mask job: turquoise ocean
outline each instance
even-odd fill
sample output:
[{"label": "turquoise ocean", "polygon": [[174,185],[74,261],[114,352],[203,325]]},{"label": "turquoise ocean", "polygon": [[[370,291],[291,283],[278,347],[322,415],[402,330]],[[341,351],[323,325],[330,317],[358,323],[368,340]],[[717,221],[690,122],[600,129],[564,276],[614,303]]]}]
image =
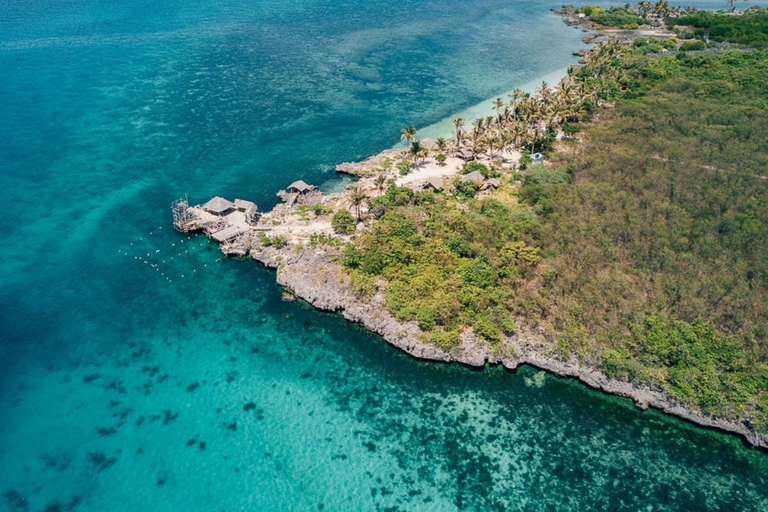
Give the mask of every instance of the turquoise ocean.
[{"label": "turquoise ocean", "polygon": [[768,455],[747,447],[740,439],[683,422],[529,368],[481,370],[416,361],[345,320],[284,299],[272,273],[251,261],[226,260],[203,236],[182,236],[171,229],[170,202],[185,193],[194,204],[216,195],[254,200],[264,210],[276,203],[275,191],[298,178],[331,190],[341,185],[334,164],[362,158],[396,144],[402,126],[430,126],[460,111],[568,67],[583,36],[549,12],[555,3],[525,0],[403,0],[395,3],[354,0],[200,0],[196,1],[0,0],[0,373],[0,511],[213,511],[768,510]]}]

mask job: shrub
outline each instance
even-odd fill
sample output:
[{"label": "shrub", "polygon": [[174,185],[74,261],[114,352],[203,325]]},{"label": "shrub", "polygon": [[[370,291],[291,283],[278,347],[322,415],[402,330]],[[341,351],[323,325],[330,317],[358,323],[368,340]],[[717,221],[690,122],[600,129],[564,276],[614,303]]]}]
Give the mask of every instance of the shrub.
[{"label": "shrub", "polygon": [[491,172],[487,166],[479,162],[474,161],[472,162],[468,162],[463,164],[460,172],[463,175],[473,172],[477,171],[481,173],[486,180],[490,176]]},{"label": "shrub", "polygon": [[343,209],[337,211],[332,218],[331,225],[336,233],[347,235],[354,233],[355,229],[355,220],[351,213],[347,210]]},{"label": "shrub", "polygon": [[283,249],[287,244],[287,240],[285,236],[280,235],[269,237],[264,233],[260,231],[259,236],[260,240],[263,246],[268,247],[272,246],[278,249]]},{"label": "shrub", "polygon": [[706,46],[704,42],[700,40],[695,40],[691,41],[687,41],[682,44],[679,50],[683,52],[688,51],[692,51],[703,50]]}]

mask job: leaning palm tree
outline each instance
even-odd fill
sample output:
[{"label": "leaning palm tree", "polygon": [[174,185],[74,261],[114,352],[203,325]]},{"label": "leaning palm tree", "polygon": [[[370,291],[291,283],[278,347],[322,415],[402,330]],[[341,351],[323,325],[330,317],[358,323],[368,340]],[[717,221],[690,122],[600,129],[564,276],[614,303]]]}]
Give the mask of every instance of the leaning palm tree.
[{"label": "leaning palm tree", "polygon": [[455,130],[456,146],[457,150],[461,145],[462,139],[463,139],[464,131],[463,127],[465,122],[464,119],[459,117],[452,120]]},{"label": "leaning palm tree", "polygon": [[359,184],[355,184],[350,187],[350,197],[351,206],[355,208],[356,214],[356,220],[359,222],[361,219],[360,207],[369,199],[367,193],[363,187]]}]

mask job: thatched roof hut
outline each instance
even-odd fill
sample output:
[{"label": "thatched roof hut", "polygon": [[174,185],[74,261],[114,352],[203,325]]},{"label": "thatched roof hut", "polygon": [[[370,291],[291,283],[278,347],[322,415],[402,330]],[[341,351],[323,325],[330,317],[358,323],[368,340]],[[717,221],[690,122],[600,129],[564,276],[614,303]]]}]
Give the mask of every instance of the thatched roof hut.
[{"label": "thatched roof hut", "polygon": [[491,188],[497,188],[501,185],[500,181],[496,178],[490,178],[484,182],[481,188],[481,190],[487,190]]},{"label": "thatched roof hut", "polygon": [[224,215],[235,209],[235,204],[226,199],[219,196],[216,196],[204,204],[202,208],[210,213],[218,215]]},{"label": "thatched roof hut", "polygon": [[316,187],[312,185],[309,185],[302,180],[297,180],[292,183],[288,186],[287,190],[293,193],[303,194],[316,189]]},{"label": "thatched roof hut", "polygon": [[234,203],[237,209],[244,212],[246,221],[250,223],[251,222],[256,219],[257,213],[257,205],[250,201],[239,199],[235,199]]},{"label": "thatched roof hut", "polygon": [[423,189],[432,189],[436,192],[440,192],[443,188],[443,184],[442,179],[435,177],[430,177],[422,186]]},{"label": "thatched roof hut", "polygon": [[470,182],[474,182],[478,184],[483,183],[484,179],[483,175],[478,171],[474,171],[472,172],[461,176],[461,182],[463,183]]},{"label": "thatched roof hut", "polygon": [[461,148],[456,151],[455,156],[465,161],[471,161],[475,159],[475,153],[468,148]]}]

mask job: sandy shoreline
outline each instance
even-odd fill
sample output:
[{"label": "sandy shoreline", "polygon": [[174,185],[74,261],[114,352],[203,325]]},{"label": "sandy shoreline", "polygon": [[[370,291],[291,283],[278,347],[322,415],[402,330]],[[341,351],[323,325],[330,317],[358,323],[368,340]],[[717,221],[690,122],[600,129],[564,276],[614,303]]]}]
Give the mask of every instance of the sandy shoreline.
[{"label": "sandy shoreline", "polygon": [[527,82],[519,86],[494,96],[432,124],[418,130],[419,136],[426,138],[449,137],[453,129],[452,120],[458,117],[464,118],[467,126],[471,124],[472,120],[482,117],[487,117],[496,113],[492,103],[495,99],[501,97],[504,101],[508,101],[510,95],[515,88],[519,89],[526,93],[532,93],[545,81],[551,86],[558,84],[567,74],[568,66],[554,71]]}]

